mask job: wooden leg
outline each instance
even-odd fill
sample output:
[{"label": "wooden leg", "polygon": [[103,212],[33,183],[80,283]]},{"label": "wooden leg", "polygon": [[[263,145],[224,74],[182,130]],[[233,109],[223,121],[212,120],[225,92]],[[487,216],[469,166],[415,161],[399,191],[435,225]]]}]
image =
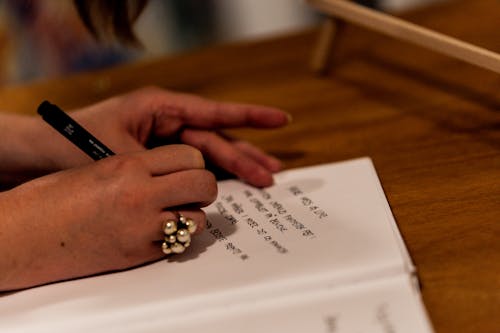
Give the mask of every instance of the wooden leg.
[{"label": "wooden leg", "polygon": [[339,31],[339,27],[341,23],[338,19],[331,17],[327,18],[322,27],[319,36],[314,52],[312,56],[310,65],[313,72],[319,75],[324,75],[329,70],[336,37]]}]

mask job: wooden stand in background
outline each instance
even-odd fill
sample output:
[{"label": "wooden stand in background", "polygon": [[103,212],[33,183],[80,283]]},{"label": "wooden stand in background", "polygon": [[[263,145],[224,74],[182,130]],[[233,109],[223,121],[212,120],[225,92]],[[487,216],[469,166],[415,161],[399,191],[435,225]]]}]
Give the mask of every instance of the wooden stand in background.
[{"label": "wooden stand in background", "polygon": [[332,17],[328,17],[325,21],[320,31],[317,43],[311,61],[311,67],[314,72],[321,75],[325,74],[328,70],[330,66],[330,60],[334,50],[334,45],[337,38],[336,38],[341,32],[344,22],[338,19]]},{"label": "wooden stand in background", "polygon": [[479,47],[445,35],[378,11],[344,0],[308,0],[309,4],[331,17],[326,22],[322,29],[318,44],[312,60],[312,70],[319,74],[325,73],[328,69],[336,36],[336,26],[340,20],[356,24],[401,40],[415,44],[495,72],[500,74],[500,54]]}]

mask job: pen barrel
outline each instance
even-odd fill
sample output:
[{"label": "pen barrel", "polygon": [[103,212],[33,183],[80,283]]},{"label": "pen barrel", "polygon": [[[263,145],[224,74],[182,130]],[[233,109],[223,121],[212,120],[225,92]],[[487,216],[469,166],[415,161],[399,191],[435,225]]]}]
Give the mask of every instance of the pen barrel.
[{"label": "pen barrel", "polygon": [[55,105],[47,101],[45,101],[40,104],[37,111],[47,123],[51,125],[55,129],[88,155],[95,160],[99,160],[109,156],[115,155],[113,151],[112,151],[69,116],[69,115]]}]

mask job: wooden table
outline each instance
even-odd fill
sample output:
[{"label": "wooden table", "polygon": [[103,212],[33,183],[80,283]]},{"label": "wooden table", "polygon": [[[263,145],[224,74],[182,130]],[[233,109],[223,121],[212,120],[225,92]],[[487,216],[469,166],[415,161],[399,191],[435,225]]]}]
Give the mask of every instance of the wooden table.
[{"label": "wooden table", "polygon": [[[354,27],[348,27],[335,57],[335,67],[327,77],[319,78],[312,75],[307,66],[316,36],[316,30],[266,41],[219,46],[184,55],[16,87],[8,87],[0,90],[0,109],[32,114],[41,100],[48,99],[68,110],[145,85],[155,85],[199,94],[216,99],[267,104],[284,108],[293,115],[294,121],[287,129],[264,132],[245,130],[232,133],[250,140],[283,159],[287,168],[341,160],[369,155],[373,160],[398,224],[418,270],[425,304],[436,332],[500,332],[500,76],[446,57]],[[406,15],[409,20],[493,50],[500,52],[500,2],[496,0],[462,0],[423,9]]]}]

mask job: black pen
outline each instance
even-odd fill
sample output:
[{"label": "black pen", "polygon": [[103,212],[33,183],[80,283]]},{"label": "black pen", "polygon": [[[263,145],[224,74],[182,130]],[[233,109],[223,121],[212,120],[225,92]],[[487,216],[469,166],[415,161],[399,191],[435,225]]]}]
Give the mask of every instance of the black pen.
[{"label": "black pen", "polygon": [[88,155],[95,160],[99,160],[116,154],[97,139],[62,110],[57,106],[46,101],[45,101],[40,104],[37,111],[47,123],[51,125],[55,129]]}]

